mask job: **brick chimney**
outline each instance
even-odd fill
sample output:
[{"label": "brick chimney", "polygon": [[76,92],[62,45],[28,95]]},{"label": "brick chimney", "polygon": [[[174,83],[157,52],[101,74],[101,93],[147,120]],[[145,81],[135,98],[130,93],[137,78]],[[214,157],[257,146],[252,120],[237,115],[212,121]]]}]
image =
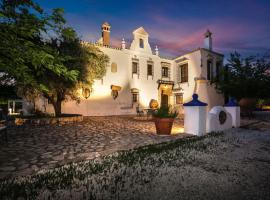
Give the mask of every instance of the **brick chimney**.
[{"label": "brick chimney", "polygon": [[104,22],[106,23],[103,23],[102,28],[102,41],[104,46],[110,46],[110,29],[111,27],[108,22]]}]

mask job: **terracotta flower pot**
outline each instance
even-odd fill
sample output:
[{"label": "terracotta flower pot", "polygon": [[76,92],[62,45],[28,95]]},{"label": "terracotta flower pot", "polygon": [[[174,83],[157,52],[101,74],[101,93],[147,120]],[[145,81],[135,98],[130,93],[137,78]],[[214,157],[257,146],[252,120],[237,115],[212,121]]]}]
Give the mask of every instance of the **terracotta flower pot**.
[{"label": "terracotta flower pot", "polygon": [[242,98],[239,102],[240,107],[244,109],[253,110],[255,109],[256,105],[256,98]]},{"label": "terracotta flower pot", "polygon": [[157,134],[162,135],[162,134],[166,135],[170,135],[171,133],[172,125],[173,127],[174,118],[154,118],[156,129]]},{"label": "terracotta flower pot", "polygon": [[241,109],[241,113],[244,115],[251,116],[253,111],[255,110],[256,106],[256,98],[243,98],[239,101],[239,105]]}]

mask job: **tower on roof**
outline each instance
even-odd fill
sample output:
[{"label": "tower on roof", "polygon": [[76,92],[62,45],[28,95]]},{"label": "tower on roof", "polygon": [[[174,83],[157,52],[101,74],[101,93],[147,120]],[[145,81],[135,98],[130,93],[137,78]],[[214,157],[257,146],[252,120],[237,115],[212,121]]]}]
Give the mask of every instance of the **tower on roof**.
[{"label": "tower on roof", "polygon": [[110,46],[110,29],[111,27],[109,23],[108,22],[104,22],[102,25],[102,42],[104,46]]},{"label": "tower on roof", "polygon": [[207,30],[204,35],[205,39],[204,37],[204,45],[206,49],[211,50],[212,50],[212,32],[210,32],[207,28]]}]

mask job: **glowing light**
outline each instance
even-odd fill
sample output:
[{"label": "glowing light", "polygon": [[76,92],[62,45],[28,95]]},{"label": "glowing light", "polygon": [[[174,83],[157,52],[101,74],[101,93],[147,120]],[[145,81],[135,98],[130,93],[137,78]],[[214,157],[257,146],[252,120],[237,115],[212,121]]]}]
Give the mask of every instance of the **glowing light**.
[{"label": "glowing light", "polygon": [[85,99],[88,99],[90,96],[91,90],[88,88],[82,88],[82,94]]},{"label": "glowing light", "polygon": [[179,134],[184,133],[184,127],[173,127],[171,133],[172,135],[176,135]]}]

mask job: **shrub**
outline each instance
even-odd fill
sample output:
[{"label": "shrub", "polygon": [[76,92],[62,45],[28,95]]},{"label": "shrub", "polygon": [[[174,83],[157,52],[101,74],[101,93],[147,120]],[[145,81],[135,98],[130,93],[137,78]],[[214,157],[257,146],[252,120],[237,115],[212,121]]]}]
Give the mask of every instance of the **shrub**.
[{"label": "shrub", "polygon": [[175,110],[172,110],[171,107],[167,106],[161,106],[160,108],[156,110],[153,114],[154,117],[161,118],[176,118],[178,114],[179,113]]}]

